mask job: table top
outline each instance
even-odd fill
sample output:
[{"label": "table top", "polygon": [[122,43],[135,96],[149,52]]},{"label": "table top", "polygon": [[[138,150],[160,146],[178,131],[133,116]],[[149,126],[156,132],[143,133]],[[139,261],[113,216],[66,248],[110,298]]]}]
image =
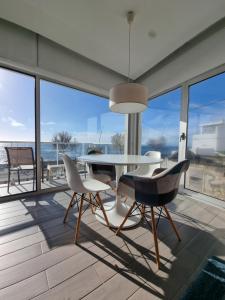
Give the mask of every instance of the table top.
[{"label": "table top", "polygon": [[142,165],[157,164],[163,161],[162,159],[157,159],[146,156],[140,155],[135,155],[115,154],[96,154],[92,155],[87,155],[78,157],[78,160],[93,163],[103,164],[114,165]]}]

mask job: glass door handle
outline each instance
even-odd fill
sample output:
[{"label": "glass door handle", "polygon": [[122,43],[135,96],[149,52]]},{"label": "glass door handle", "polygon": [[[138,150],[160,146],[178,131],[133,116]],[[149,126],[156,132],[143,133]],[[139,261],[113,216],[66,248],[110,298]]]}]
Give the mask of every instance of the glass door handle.
[{"label": "glass door handle", "polygon": [[180,141],[181,141],[184,140],[182,141],[186,140],[186,134],[183,132],[180,136]]}]

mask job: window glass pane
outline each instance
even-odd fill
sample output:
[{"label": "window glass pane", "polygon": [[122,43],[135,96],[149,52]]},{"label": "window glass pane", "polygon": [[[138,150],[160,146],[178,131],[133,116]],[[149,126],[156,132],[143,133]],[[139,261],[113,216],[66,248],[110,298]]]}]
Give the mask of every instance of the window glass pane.
[{"label": "window glass pane", "polygon": [[78,90],[57,84],[42,80],[41,83],[41,155],[43,159],[45,181],[42,184],[42,188],[50,187],[65,184],[65,175],[62,163],[62,154],[66,153],[73,159],[81,155],[86,155],[90,149],[99,149],[104,153],[124,153],[124,128],[125,122],[124,115],[113,113],[109,111],[108,100],[104,98]]},{"label": "window glass pane", "polygon": [[206,194],[224,200],[225,194],[225,110],[225,92],[224,88],[225,84],[225,74],[223,73],[193,85],[189,89],[189,109],[188,132],[188,152],[191,159],[191,164],[186,177],[186,187],[192,190]]},{"label": "window glass pane", "polygon": [[[1,107],[0,112],[0,197],[14,194],[18,194],[31,191],[36,190],[35,154],[35,80],[33,77],[20,73],[1,68],[0,69],[0,103]],[[6,147],[12,147],[15,149],[8,149],[8,155],[7,157]]]},{"label": "window glass pane", "polygon": [[149,106],[147,110],[142,113],[142,144],[141,151],[143,155],[148,151],[157,151],[161,152],[161,155],[164,160],[162,165],[168,167],[178,160],[179,129],[180,113],[181,93],[181,89],[176,89],[153,99],[149,101]]}]

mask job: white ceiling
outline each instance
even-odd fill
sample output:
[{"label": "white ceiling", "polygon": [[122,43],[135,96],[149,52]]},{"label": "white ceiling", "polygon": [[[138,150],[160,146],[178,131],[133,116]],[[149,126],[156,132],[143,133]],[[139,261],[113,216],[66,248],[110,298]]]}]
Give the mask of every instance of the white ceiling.
[{"label": "white ceiling", "polygon": [[[225,16],[225,0],[0,0],[0,17],[30,29],[90,59],[122,74],[126,76],[128,67],[128,26],[125,17],[127,10],[134,10],[136,14],[132,30],[132,63],[131,67],[132,79],[136,78],[151,68],[179,47],[205,29],[220,19]],[[155,37],[149,37],[149,31],[154,31]]]}]

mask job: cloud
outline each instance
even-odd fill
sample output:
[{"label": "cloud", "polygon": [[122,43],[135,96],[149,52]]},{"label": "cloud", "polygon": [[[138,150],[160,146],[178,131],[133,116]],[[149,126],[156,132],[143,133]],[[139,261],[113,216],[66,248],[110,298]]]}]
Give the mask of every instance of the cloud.
[{"label": "cloud", "polygon": [[6,117],[8,118],[2,118],[2,122],[8,123],[13,127],[25,127],[25,125],[23,123],[19,122],[16,120],[10,117]]},{"label": "cloud", "polygon": [[41,122],[41,125],[44,126],[49,126],[57,124],[55,123],[57,122],[50,121],[48,122]]},{"label": "cloud", "polygon": [[3,89],[3,85],[0,81],[0,90]]}]

